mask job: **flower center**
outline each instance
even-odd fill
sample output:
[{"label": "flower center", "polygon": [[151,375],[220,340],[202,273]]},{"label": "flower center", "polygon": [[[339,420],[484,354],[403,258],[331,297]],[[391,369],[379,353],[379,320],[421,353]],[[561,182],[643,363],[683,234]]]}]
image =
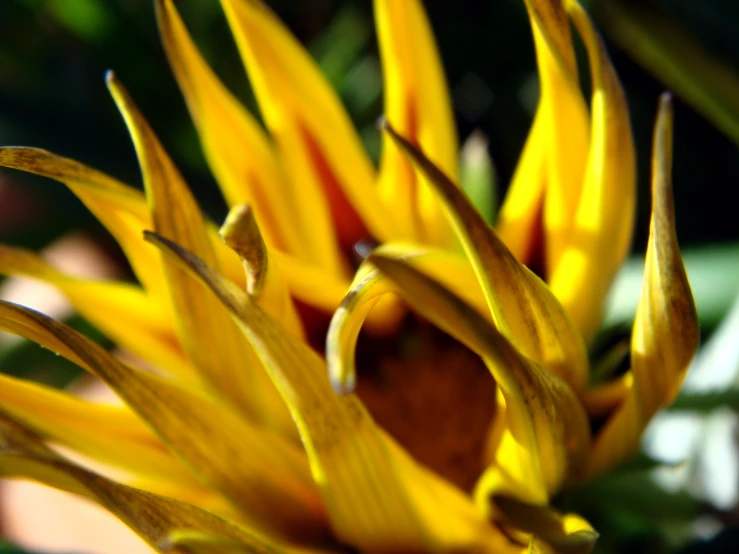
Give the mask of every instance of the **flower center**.
[{"label": "flower center", "polygon": [[447,335],[427,323],[409,315],[401,330],[392,338],[361,337],[357,352],[357,392],[377,422],[418,461],[465,491],[471,490],[484,468],[486,438],[495,413],[496,385],[488,370],[476,355]]}]

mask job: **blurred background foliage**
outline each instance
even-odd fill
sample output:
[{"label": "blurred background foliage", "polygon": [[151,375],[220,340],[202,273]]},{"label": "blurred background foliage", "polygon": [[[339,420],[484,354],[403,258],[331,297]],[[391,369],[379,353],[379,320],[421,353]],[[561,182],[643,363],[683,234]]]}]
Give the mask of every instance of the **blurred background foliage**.
[{"label": "blurred background foliage", "polygon": [[[585,3],[600,27],[628,97],[639,159],[639,212],[634,257],[618,279],[607,317],[607,326],[618,330],[632,318],[642,273],[638,253],[645,250],[649,208],[648,186],[651,131],[658,94],[667,87],[676,92],[674,181],[679,235],[697,298],[705,338],[709,337],[727,312],[739,290],[739,230],[735,189],[739,183],[739,3],[734,0],[591,0]],[[105,69],[115,70],[154,127],[208,213],[219,222],[226,210],[206,166],[193,128],[158,39],[152,0],[0,0],[0,145],[35,145],[81,161],[135,185],[141,182],[134,154],[125,127],[102,82]],[[522,0],[454,1],[425,2],[446,69],[461,140],[478,130],[486,137],[493,166],[486,166],[481,178],[498,183],[500,199],[512,174],[530,124],[538,95],[533,46]],[[689,485],[670,489],[653,478],[657,462],[645,456],[603,481],[563,496],[562,505],[583,511],[603,534],[599,552],[723,552],[739,548],[734,524],[739,518],[736,504],[719,508]],[[376,158],[380,140],[374,125],[382,106],[381,74],[369,0],[268,0],[270,4],[312,53],[341,95],[370,153]],[[0,172],[0,241],[36,249],[73,230],[88,233],[124,267],[126,263],[103,229],[62,185],[16,172]],[[215,0],[180,0],[177,5],[207,59],[229,87],[253,110],[256,105],[219,5]],[[735,374],[739,373],[739,354],[730,348],[739,332],[739,324],[733,322],[713,346],[727,375],[720,385],[685,392],[673,410],[701,418],[718,406],[734,418],[739,405]],[[34,348],[18,343],[0,351],[2,371],[34,367],[34,377],[62,385],[73,371]],[[71,323],[93,334],[85,322],[73,317]],[[584,88],[588,91],[586,66],[581,48]]]}]

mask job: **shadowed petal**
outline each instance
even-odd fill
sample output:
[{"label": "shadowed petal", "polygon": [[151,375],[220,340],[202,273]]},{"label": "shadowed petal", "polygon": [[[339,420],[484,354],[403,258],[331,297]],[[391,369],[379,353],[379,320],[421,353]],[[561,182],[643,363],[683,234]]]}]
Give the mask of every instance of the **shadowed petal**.
[{"label": "shadowed petal", "polygon": [[18,147],[0,148],[0,166],[12,168],[54,179],[65,184],[83,202],[119,243],[142,285],[157,298],[168,298],[166,282],[162,275],[161,262],[156,253],[142,243],[140,238],[143,231],[152,227],[150,214],[142,193],[98,171],[70,159],[62,157],[41,149]]},{"label": "shadowed petal", "polygon": [[631,356],[633,383],[627,397],[617,412],[613,414],[596,438],[587,469],[587,477],[599,474],[613,467],[637,451],[642,432],[654,414],[674,400],[699,341],[699,329],[694,303],[677,242],[671,184],[672,142],[672,111],[670,95],[662,94],[654,134],[652,169],[652,214],[649,239],[645,260],[644,281],[632,333]]},{"label": "shadowed petal", "polygon": [[[326,356],[330,379],[337,392],[347,392],[355,389],[355,352],[356,342],[363,324],[370,312],[384,295],[398,293],[396,286],[369,263],[362,263],[350,288],[332,319],[326,339]],[[424,273],[438,280],[461,296],[481,313],[487,313],[487,305],[481,288],[472,268],[463,257],[446,251],[424,248],[412,244],[388,243],[378,247],[374,252],[380,255],[405,260]]]},{"label": "shadowed petal", "polygon": [[503,515],[504,521],[522,530],[532,534],[528,549],[529,554],[588,554],[592,551],[599,536],[597,532],[584,520],[575,514],[560,514],[551,508],[532,505],[507,497],[497,496],[492,500]]},{"label": "shadowed petal", "polygon": [[481,356],[498,384],[505,400],[507,424],[492,463],[477,485],[476,496],[484,509],[488,509],[489,496],[493,494],[508,494],[532,503],[546,504],[550,497],[583,462],[590,443],[590,434],[586,414],[572,391],[565,382],[535,363],[523,357],[505,337],[479,313],[436,282],[403,261],[372,254],[368,259],[394,282],[412,307]]},{"label": "shadowed petal", "polygon": [[223,240],[240,258],[246,274],[246,291],[256,301],[258,305],[300,339],[304,336],[302,325],[278,267],[271,259],[253,211],[246,204],[232,207],[219,233]]}]

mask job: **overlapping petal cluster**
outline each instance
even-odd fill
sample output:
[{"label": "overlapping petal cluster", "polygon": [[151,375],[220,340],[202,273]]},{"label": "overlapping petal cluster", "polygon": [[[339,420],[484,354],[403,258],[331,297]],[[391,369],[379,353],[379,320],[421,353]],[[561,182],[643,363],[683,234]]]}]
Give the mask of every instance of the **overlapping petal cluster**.
[{"label": "overlapping petal cluster", "polygon": [[[649,418],[673,398],[698,341],[696,314],[677,245],[670,188],[671,114],[668,97],[662,98],[655,130],[652,217],[643,291],[633,331],[630,371],[610,383],[590,387],[586,346],[597,330],[608,285],[627,253],[633,227],[635,187],[634,149],[623,91],[592,23],[576,1],[526,0],[536,47],[542,93],[532,129],[495,230],[482,219],[458,186],[458,149],[448,94],[433,37],[420,0],[374,0],[385,83],[383,150],[378,170],[372,165],[336,96],[306,52],[267,7],[257,0],[221,0],[257,96],[266,130],[230,94],[200,56],[171,0],[156,0],[164,45],[200,136],[205,154],[232,211],[220,232],[205,219],[179,173],[118,79],[110,73],[107,83],[133,138],[144,180],[145,194],[82,164],[33,148],[0,148],[0,164],[49,177],[67,184],[118,240],[141,284],[80,280],[64,275],[30,252],[0,246],[0,271],[42,279],[59,287],[82,314],[142,363],[126,361],[67,327],[29,308],[0,301],[0,329],[24,336],[69,359],[107,383],[125,403],[121,407],[96,404],[29,382],[0,376],[0,474],[34,479],[88,497],[112,512],[158,550],[181,552],[429,552],[588,551],[598,535],[580,517],[559,515],[547,506],[559,489],[606,471],[633,453]],[[481,357],[497,387],[496,413],[486,438],[484,470],[470,494],[419,463],[375,421],[355,392],[355,345],[365,318],[393,318],[384,295],[401,296],[409,306]],[[592,96],[589,108],[580,90],[569,20],[585,43],[590,63]],[[305,307],[334,314],[326,339],[325,359],[310,346],[311,327]],[[49,446],[59,444],[116,470],[117,482],[74,463]],[[355,242],[371,237],[380,244],[354,273],[348,254]]]}]

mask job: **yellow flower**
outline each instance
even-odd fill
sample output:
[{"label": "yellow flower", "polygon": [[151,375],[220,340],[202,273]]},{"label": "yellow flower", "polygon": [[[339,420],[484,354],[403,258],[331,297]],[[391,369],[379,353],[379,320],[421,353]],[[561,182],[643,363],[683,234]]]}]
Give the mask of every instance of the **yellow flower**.
[{"label": "yellow flower", "polygon": [[[671,114],[668,97],[663,97],[655,130],[652,221],[642,297],[633,331],[631,371],[615,381],[591,387],[586,346],[598,327],[602,303],[612,277],[627,253],[634,216],[634,154],[625,99],[612,65],[587,15],[576,1],[527,0],[541,78],[540,106],[496,230],[490,229],[457,186],[457,143],[438,54],[420,0],[374,0],[385,81],[383,152],[378,171],[371,164],[335,95],[305,51],[266,7],[256,0],[221,0],[258,98],[267,132],[231,96],[198,54],[171,0],[156,1],[162,38],[212,169],[232,209],[218,239],[168,156],[115,75],[107,84],[129,127],[142,169],[145,195],[77,162],[32,148],[1,148],[0,164],[54,178],[66,184],[110,230],[128,257],[140,284],[79,280],[60,273],[32,253],[6,246],[0,248],[0,272],[36,277],[58,286],[82,314],[139,361],[126,361],[65,326],[26,307],[0,301],[0,329],[22,335],[67,358],[106,382],[126,404],[102,406],[26,381],[0,376],[0,475],[30,478],[90,498],[116,515],[156,549],[189,552],[402,552],[578,552],[591,550],[597,535],[584,520],[548,508],[558,490],[606,471],[636,451],[641,432],[652,415],[673,398],[697,343],[696,316],[675,236],[670,184]],[[355,348],[362,324],[376,305],[375,323],[388,328],[399,311],[386,295],[401,295],[411,307],[478,355],[489,370],[485,381],[495,390],[485,431],[476,445],[481,469],[469,491],[445,470],[433,471],[409,454],[410,447],[377,424],[356,391]],[[589,111],[580,91],[568,17],[573,21],[588,51],[593,93]],[[350,249],[369,236],[380,243],[352,277]],[[47,446],[59,444],[97,463],[98,475]],[[311,321],[310,311],[335,312],[327,334]],[[406,396],[428,395],[422,378]],[[316,351],[316,335],[327,343],[325,360]],[[457,379],[467,374],[440,355]],[[590,419],[606,421],[592,432]]]}]

